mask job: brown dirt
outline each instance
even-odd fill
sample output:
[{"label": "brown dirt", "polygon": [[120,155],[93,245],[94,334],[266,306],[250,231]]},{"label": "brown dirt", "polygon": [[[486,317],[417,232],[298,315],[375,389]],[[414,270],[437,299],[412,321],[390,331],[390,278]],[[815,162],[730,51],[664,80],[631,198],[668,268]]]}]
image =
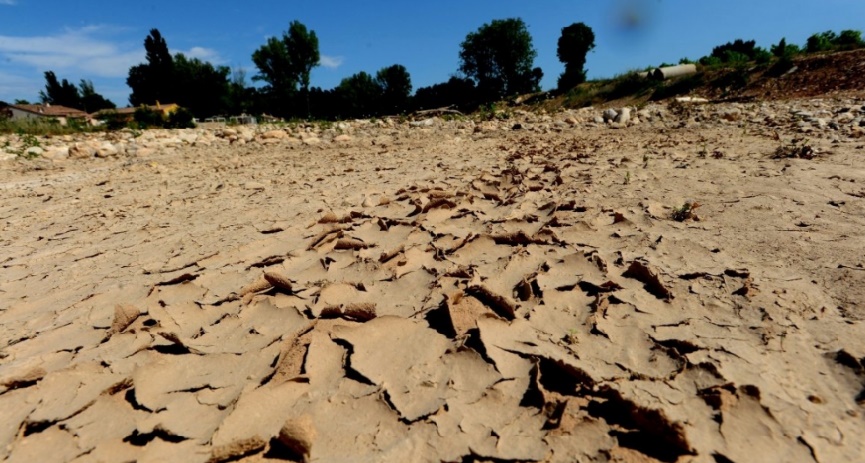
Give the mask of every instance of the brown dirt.
[{"label": "brown dirt", "polygon": [[[13,461],[264,461],[307,458],[312,461],[628,461],[632,462],[858,461],[865,451],[862,401],[865,372],[865,235],[865,173],[859,140],[812,134],[815,159],[774,159],[776,131],[787,140],[795,135],[785,128],[744,120],[737,124],[682,119],[643,124],[619,130],[588,126],[560,131],[470,131],[459,125],[364,132],[346,144],[187,147],[136,158],[64,161],[36,171],[20,160],[0,168],[0,273],[0,456]],[[673,211],[687,202],[702,205],[682,221],[672,220]],[[303,440],[279,430],[303,421]]]}]

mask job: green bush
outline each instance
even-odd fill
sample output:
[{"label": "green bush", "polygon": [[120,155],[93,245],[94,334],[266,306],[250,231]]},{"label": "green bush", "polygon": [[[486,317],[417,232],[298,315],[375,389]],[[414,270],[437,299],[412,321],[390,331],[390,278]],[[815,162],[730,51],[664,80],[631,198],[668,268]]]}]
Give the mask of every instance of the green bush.
[{"label": "green bush", "polygon": [[163,117],[162,113],[153,110],[144,106],[137,108],[133,118],[139,129],[156,128],[161,128],[165,126],[165,120]]},{"label": "green bush", "polygon": [[857,30],[843,30],[834,41],[834,45],[841,49],[847,50],[865,47],[865,43],[861,36],[861,32]]},{"label": "green bush", "polygon": [[179,108],[171,113],[168,118],[165,125],[166,128],[194,128],[195,126],[193,114],[188,110],[184,108]]},{"label": "green bush", "polygon": [[115,131],[124,128],[127,124],[125,119],[115,111],[106,111],[101,113],[98,117],[99,120],[103,121],[107,130],[111,131]]},{"label": "green bush", "polygon": [[749,75],[747,71],[743,69],[732,71],[725,73],[714,80],[710,83],[713,87],[727,91],[741,89],[747,86],[749,79]]}]

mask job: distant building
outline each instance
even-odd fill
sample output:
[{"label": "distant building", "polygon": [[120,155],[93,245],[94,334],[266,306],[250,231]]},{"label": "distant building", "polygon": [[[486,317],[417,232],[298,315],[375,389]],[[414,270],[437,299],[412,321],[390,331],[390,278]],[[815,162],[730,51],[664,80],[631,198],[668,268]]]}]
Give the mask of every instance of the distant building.
[{"label": "distant building", "polygon": [[60,123],[60,125],[66,125],[70,119],[78,119],[85,122],[89,121],[89,117],[86,112],[76,109],[58,105],[45,104],[43,105],[37,104],[17,105],[13,104],[6,108],[11,120],[40,119],[53,119]]},{"label": "distant building", "polygon": [[100,110],[93,114],[93,117],[98,119],[100,115],[109,114],[117,114],[118,117],[130,123],[134,118],[134,113],[139,109],[143,107],[159,113],[166,117],[181,107],[175,103],[165,104],[161,104],[157,103],[156,105],[141,105],[143,106]]}]

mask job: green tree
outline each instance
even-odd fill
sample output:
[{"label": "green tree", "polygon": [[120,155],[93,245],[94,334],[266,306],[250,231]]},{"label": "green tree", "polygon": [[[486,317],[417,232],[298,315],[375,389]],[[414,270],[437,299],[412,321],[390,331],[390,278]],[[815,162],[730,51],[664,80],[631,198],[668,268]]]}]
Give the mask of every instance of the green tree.
[{"label": "green tree", "polygon": [[308,95],[310,80],[310,75],[313,68],[318,65],[320,60],[318,39],[314,31],[310,31],[301,22],[293,21],[290,25],[289,30],[283,33],[281,38],[272,37],[263,45],[253,53],[252,59],[259,71],[252,80],[267,82],[266,90],[279,106],[285,107],[297,91],[299,86],[304,95]]},{"label": "green tree", "polygon": [[127,84],[132,90],[129,100],[132,106],[151,105],[158,101],[164,103],[171,102],[176,95],[173,83],[173,73],[174,63],[166,42],[159,30],[154,28],[150,30],[150,34],[145,39],[144,43],[147,63],[143,63],[130,68],[127,80]]},{"label": "green tree", "polygon": [[466,76],[474,81],[484,101],[492,101],[507,96],[538,91],[540,80],[543,74],[540,68],[532,68],[537,53],[532,44],[532,39],[524,22],[519,17],[501,20],[495,20],[480,27],[477,31],[469,33],[461,44],[459,70]]},{"label": "green tree", "polygon": [[115,104],[98,93],[96,92],[92,81],[82,79],[79,84],[79,89],[81,105],[81,109],[89,113],[93,113],[100,110],[107,109],[112,109],[117,108]]},{"label": "green tree", "polygon": [[416,110],[431,109],[444,107],[455,106],[461,110],[468,112],[477,108],[478,104],[476,88],[472,80],[455,76],[451,76],[447,82],[435,84],[430,86],[417,89],[413,98],[413,106]]},{"label": "green tree", "polygon": [[46,71],[44,74],[46,81],[46,86],[44,91],[40,91],[39,95],[43,104],[50,104],[64,106],[78,109],[82,109],[81,98],[78,92],[78,88],[67,80],[58,81],[58,79],[53,71]]},{"label": "green tree", "polygon": [[254,89],[248,87],[246,80],[247,73],[245,69],[241,68],[236,68],[231,70],[228,93],[228,101],[227,108],[230,114],[238,114],[250,112],[253,98],[254,98]]},{"label": "green tree", "polygon": [[319,65],[320,59],[319,46],[319,42],[315,32],[307,29],[307,27],[298,21],[293,21],[290,25],[288,33],[284,38],[287,47],[289,52],[290,65],[293,73],[295,73],[307,106],[307,117],[310,111],[309,104],[309,95],[310,75],[313,68]]},{"label": "green tree", "polygon": [[572,24],[562,29],[557,48],[557,55],[560,61],[566,66],[558,81],[558,90],[563,91],[568,90],[585,81],[586,77],[585,63],[587,54],[595,48],[595,35],[590,27],[581,22]]},{"label": "green tree", "polygon": [[381,96],[382,89],[376,82],[370,74],[362,71],[342,80],[336,90],[339,94],[344,106],[345,116],[354,118],[374,116],[377,113],[376,108],[378,100]]},{"label": "green tree", "polygon": [[402,112],[407,109],[412,89],[412,85],[410,76],[407,70],[403,65],[396,64],[391,66],[383,68],[377,72],[375,80],[377,84],[381,89],[381,102],[380,107],[382,112],[386,114],[394,114]]},{"label": "green tree", "polygon": [[865,43],[861,36],[861,31],[855,30],[842,30],[838,36],[834,41],[835,45],[842,49],[852,49],[865,47]]},{"label": "green tree", "polygon": [[770,50],[771,54],[779,58],[789,58],[798,54],[802,52],[799,46],[795,44],[788,44],[785,38],[782,38],[777,45],[771,45]]},{"label": "green tree", "polygon": [[832,31],[825,31],[825,32],[814,34],[807,39],[806,47],[807,53],[812,53],[824,51],[829,51],[834,48],[834,44],[838,38],[836,34]]},{"label": "green tree", "polygon": [[204,118],[223,113],[228,106],[229,90],[229,68],[225,66],[215,66],[208,62],[204,62],[197,58],[187,58],[182,52],[174,55],[172,73],[176,94],[169,102],[173,102],[188,110],[197,117]]}]

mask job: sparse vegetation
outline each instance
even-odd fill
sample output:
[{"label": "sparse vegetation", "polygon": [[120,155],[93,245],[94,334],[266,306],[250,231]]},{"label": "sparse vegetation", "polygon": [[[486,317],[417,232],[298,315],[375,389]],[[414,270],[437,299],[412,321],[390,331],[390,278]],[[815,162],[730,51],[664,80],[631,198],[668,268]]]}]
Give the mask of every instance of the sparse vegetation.
[{"label": "sparse vegetation", "polygon": [[701,207],[701,204],[697,202],[692,200],[687,200],[682,206],[673,209],[671,216],[672,219],[679,222],[683,222],[689,220],[699,220],[699,218],[694,212],[697,208]]},{"label": "sparse vegetation", "polygon": [[779,142],[779,145],[772,155],[772,158],[777,159],[797,158],[806,159],[813,159],[818,155],[817,151],[811,146],[808,139],[804,138],[794,138],[788,143],[784,143],[776,132],[775,137]]}]

